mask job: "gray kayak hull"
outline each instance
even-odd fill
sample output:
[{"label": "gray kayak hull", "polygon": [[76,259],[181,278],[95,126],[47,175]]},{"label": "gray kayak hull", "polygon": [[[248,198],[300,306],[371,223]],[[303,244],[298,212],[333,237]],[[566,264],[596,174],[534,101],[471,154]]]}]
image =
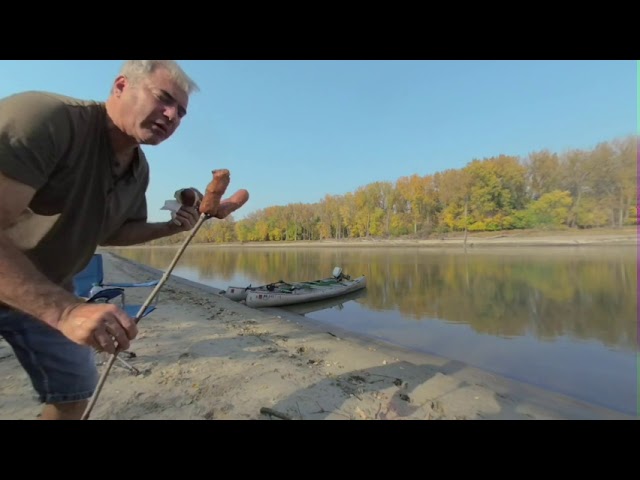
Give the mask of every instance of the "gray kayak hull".
[{"label": "gray kayak hull", "polygon": [[295,288],[288,291],[276,288],[272,291],[265,289],[258,289],[246,291],[245,305],[255,308],[285,306],[333,298],[366,288],[366,277],[362,276],[351,280],[343,279],[333,282],[326,282],[326,284],[313,284],[313,282],[302,282],[295,284]]}]

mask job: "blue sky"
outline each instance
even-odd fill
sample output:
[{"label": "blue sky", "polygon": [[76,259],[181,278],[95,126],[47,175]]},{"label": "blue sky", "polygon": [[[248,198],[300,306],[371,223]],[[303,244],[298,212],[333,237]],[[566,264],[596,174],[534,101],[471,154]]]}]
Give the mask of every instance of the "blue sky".
[{"label": "blue sky", "polygon": [[[151,182],[148,192],[150,221],[167,221],[170,212],[159,210],[177,188],[193,186],[204,190],[214,168],[228,168],[232,174],[228,194],[245,187],[252,195],[248,203],[233,216],[238,219],[267,206],[317,202],[327,194],[342,195],[374,181],[393,181],[413,174],[426,175],[452,168],[461,168],[471,161],[503,154],[523,157],[545,148],[558,153],[575,148],[592,149],[597,143],[636,133],[636,60],[569,61],[509,60],[482,61],[314,60],[187,60],[179,62],[202,89],[191,97],[188,115],[172,138],[160,145],[144,149],[151,165]],[[24,90],[45,90],[93,100],[105,100],[113,80],[117,75],[123,60],[1,61],[0,66],[0,98]]]}]

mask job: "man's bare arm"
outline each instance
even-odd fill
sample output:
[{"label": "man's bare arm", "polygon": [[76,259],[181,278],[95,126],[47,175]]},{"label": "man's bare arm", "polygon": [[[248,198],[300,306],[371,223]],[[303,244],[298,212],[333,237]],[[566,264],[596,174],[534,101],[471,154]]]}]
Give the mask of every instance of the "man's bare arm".
[{"label": "man's bare arm", "polygon": [[103,246],[125,246],[136,245],[190,230],[194,227],[198,220],[199,215],[196,208],[183,206],[176,214],[176,220],[181,224],[179,225],[172,221],[157,223],[137,222],[133,221],[125,223],[119,230],[103,243]]},{"label": "man's bare arm", "polygon": [[151,241],[160,238],[176,234],[181,231],[178,227],[167,222],[158,223],[136,222],[127,222],[120,229],[105,242],[103,242],[103,246],[126,246],[135,245]]},{"label": "man's bare arm", "polygon": [[[176,219],[180,225],[176,225],[173,221],[162,223],[130,222],[126,223],[102,245],[106,246],[126,246],[139,244],[185,231],[190,231],[196,224],[201,214],[197,207],[189,207],[184,204],[176,214]],[[212,206],[215,211],[214,218],[223,219],[244,205],[249,199],[248,190],[242,189],[236,192],[230,197]],[[225,179],[222,192],[226,187],[229,179]],[[201,198],[203,196],[198,192]]]},{"label": "man's bare arm", "polygon": [[86,303],[71,293],[51,282],[36,268],[8,236],[6,232],[19,216],[28,206],[35,193],[33,188],[18,182],[0,173],[0,252],[0,301],[7,305],[24,312],[48,324],[76,343],[90,346],[109,353],[114,353],[116,349],[125,350],[129,348],[130,342],[137,334],[137,327],[134,321],[122,310],[114,304],[104,304]]},{"label": "man's bare arm", "polygon": [[0,301],[12,307],[20,310],[40,319],[55,328],[65,309],[79,302],[79,299],[69,292],[49,281],[44,275],[39,272],[29,260],[15,245],[8,237],[5,232],[28,206],[35,193],[33,188],[18,182],[0,173],[0,233]]}]

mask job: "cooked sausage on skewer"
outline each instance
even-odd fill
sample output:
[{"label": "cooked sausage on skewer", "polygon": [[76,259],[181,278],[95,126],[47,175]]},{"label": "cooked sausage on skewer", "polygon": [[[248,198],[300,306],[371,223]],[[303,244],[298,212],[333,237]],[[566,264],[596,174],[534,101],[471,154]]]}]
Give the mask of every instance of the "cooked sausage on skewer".
[{"label": "cooked sausage on skewer", "polygon": [[247,190],[241,189],[236,192],[230,197],[220,202],[217,212],[214,216],[219,219],[223,219],[227,217],[227,216],[241,207],[247,202],[249,198],[249,194]]},{"label": "cooked sausage on skewer", "polygon": [[211,216],[215,216],[218,210],[222,196],[225,192],[230,182],[230,175],[229,170],[225,169],[212,170],[213,178],[211,182],[207,185],[204,197],[199,207],[199,213]]}]

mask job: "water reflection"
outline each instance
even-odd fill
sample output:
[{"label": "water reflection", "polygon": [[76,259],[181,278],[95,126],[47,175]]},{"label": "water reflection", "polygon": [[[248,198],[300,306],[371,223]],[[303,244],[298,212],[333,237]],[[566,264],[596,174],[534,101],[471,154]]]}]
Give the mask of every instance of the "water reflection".
[{"label": "water reflection", "polygon": [[[300,281],[330,276],[334,266],[341,266],[347,275],[367,275],[367,296],[357,301],[369,310],[384,312],[397,311],[405,318],[419,323],[434,319],[450,322],[467,324],[478,333],[504,337],[532,336],[541,340],[551,340],[567,336],[583,340],[596,340],[610,347],[632,351],[637,349],[636,333],[637,285],[635,248],[585,249],[557,248],[505,250],[484,249],[465,254],[448,250],[381,248],[273,248],[205,247],[193,246],[184,253],[174,273],[224,290],[230,285],[264,284],[279,280]],[[176,248],[133,249],[116,249],[120,255],[162,270],[166,269],[175,255]]]},{"label": "water reflection", "polygon": [[363,289],[340,296],[328,299],[281,307],[285,310],[300,315],[306,315],[310,313],[323,311],[330,309],[338,311],[344,310],[344,305],[350,301],[365,297],[367,294],[367,290]]},{"label": "water reflection", "polygon": [[[174,271],[176,275],[224,290],[230,285],[260,285],[280,280],[301,281],[330,276],[334,266],[340,266],[350,276],[367,275],[366,295],[355,299],[346,299],[335,308],[314,309],[304,313],[311,320],[394,343],[401,346],[469,364],[512,378],[633,415],[637,408],[636,324],[637,300],[636,247],[582,248],[561,247],[469,249],[466,255],[462,250],[420,248],[276,248],[207,247],[193,246],[185,252]],[[133,249],[116,249],[119,254],[164,271],[173,259],[177,248]]]}]

